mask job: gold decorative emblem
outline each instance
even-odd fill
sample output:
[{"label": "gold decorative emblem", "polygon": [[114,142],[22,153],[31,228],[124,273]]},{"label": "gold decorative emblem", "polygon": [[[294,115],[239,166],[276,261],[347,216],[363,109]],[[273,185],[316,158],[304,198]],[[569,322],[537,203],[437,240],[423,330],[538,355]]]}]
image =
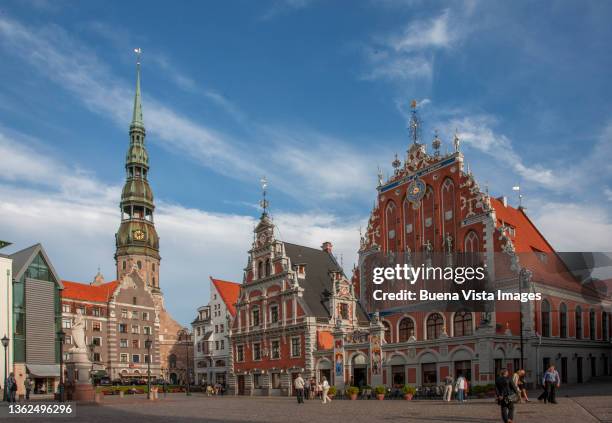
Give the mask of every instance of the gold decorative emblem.
[{"label": "gold decorative emblem", "polygon": [[134,238],[135,240],[140,241],[144,241],[145,237],[145,233],[141,230],[136,230],[133,232]]}]

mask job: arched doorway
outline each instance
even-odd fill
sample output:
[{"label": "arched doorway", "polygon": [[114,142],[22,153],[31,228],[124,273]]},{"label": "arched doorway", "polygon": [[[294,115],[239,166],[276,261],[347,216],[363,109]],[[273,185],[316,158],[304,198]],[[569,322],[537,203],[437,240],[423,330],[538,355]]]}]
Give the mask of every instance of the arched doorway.
[{"label": "arched doorway", "polygon": [[329,360],[323,359],[325,360],[321,360],[318,364],[318,380],[321,381],[323,380],[323,377],[325,377],[329,384],[333,386],[332,375],[332,364]]},{"label": "arched doorway", "polygon": [[175,373],[171,373],[170,376],[170,383],[174,385],[178,384],[178,375]]},{"label": "arched doorway", "polygon": [[352,360],[352,375],[353,385],[359,387],[366,386],[368,383],[367,364],[367,360],[364,354],[359,354],[354,356]]}]

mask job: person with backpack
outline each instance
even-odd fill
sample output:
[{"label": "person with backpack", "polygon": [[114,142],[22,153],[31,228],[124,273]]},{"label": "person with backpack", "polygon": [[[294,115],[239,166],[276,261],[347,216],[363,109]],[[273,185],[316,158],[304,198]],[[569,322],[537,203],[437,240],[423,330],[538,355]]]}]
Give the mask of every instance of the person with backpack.
[{"label": "person with backpack", "polygon": [[518,402],[520,398],[520,394],[518,389],[511,378],[509,377],[509,373],[507,369],[502,369],[495,382],[497,400],[501,410],[502,419],[504,423],[512,423],[514,418],[514,403]]}]

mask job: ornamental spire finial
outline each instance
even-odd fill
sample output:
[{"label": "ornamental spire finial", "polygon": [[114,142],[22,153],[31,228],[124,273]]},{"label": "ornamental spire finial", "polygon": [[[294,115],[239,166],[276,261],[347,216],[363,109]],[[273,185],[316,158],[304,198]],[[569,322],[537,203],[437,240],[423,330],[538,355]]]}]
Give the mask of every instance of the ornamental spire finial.
[{"label": "ornamental spire finial", "polygon": [[417,101],[412,99],[411,104],[412,111],[409,124],[409,128],[410,136],[414,144],[418,144],[420,132],[421,123],[418,117],[417,112]]},{"label": "ornamental spire finial", "polygon": [[260,205],[262,208],[262,217],[267,215],[267,211],[269,204],[267,199],[266,198],[268,182],[265,176],[260,179],[260,180],[262,191],[262,200],[260,201]]},{"label": "ornamental spire finial", "polygon": [[133,116],[131,126],[137,126],[144,127],[143,117],[142,112],[141,95],[140,82],[140,61],[142,52],[140,48],[135,48],[134,50],[137,59],[136,66],[137,75],[136,76],[136,86],[133,111]]}]

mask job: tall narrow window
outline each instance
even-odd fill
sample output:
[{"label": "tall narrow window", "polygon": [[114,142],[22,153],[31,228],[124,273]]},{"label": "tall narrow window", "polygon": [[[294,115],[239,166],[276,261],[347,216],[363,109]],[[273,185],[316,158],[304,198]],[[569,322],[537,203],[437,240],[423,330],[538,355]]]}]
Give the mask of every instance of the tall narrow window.
[{"label": "tall narrow window", "polygon": [[596,339],[596,320],[595,316],[596,316],[595,312],[592,308],[589,312],[589,333],[591,341]]},{"label": "tall narrow window", "polygon": [[577,306],[575,310],[575,321],[576,335],[576,339],[582,339],[583,337],[583,327],[582,310],[580,306]]},{"label": "tall narrow window", "polygon": [[560,334],[560,338],[567,338],[567,308],[566,304],[562,303],[560,306],[559,311]]},{"label": "tall narrow window", "polygon": [[443,326],[444,324],[442,316],[438,313],[432,313],[427,319],[426,325],[427,331],[427,339],[429,340],[434,339],[438,339],[442,333]]},{"label": "tall narrow window", "polygon": [[602,339],[607,341],[608,339],[608,316],[607,312],[603,311],[602,310],[601,319],[602,335]]},{"label": "tall narrow window", "polygon": [[550,330],[550,304],[547,300],[543,300],[541,304],[541,324],[542,336],[547,337],[551,337]]},{"label": "tall narrow window", "polygon": [[472,313],[464,311],[455,313],[453,321],[453,330],[454,336],[467,336],[472,335]]},{"label": "tall narrow window", "polygon": [[398,334],[399,336],[399,342],[406,342],[410,337],[414,335],[414,323],[411,318],[405,317],[400,321]]},{"label": "tall narrow window", "polygon": [[385,215],[386,232],[387,244],[387,251],[391,252],[395,252],[398,250],[397,246],[399,234],[396,233],[397,215],[397,208],[394,202],[390,201],[387,205]]}]

